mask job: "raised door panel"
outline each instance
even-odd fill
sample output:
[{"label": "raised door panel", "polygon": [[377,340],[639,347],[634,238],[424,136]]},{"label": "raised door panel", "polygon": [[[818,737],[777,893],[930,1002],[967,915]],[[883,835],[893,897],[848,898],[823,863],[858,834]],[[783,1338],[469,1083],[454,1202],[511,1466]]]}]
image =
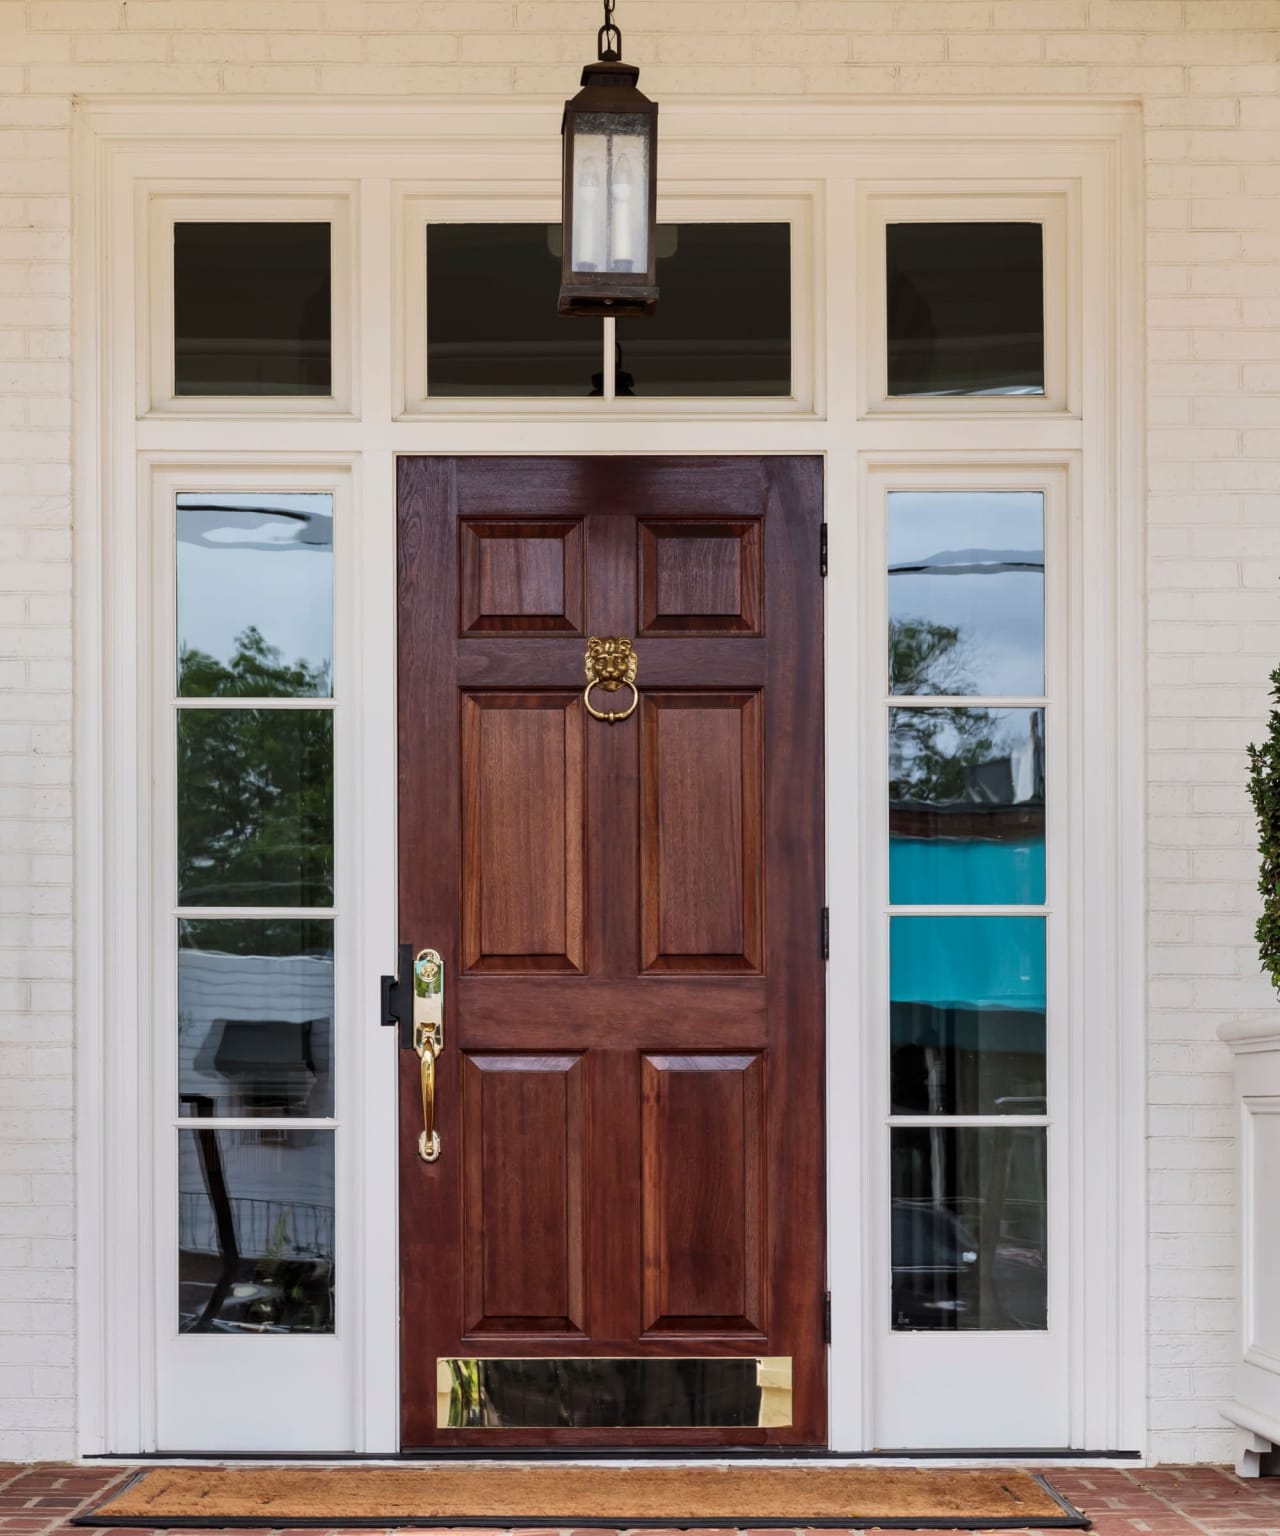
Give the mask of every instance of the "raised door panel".
[{"label": "raised door panel", "polygon": [[584,1185],[585,1066],[582,1055],[510,1055],[467,1053],[462,1057],[463,1243],[464,1332],[585,1334]]},{"label": "raised door panel", "polygon": [[715,1055],[645,1055],[641,1063],[643,1192],[643,1315],[646,1334],[765,1334],[766,1160],[764,1057],[758,1053]]},{"label": "raised door panel", "polygon": [[470,972],[579,972],[584,968],[583,713],[579,697],[565,694],[467,694],[462,705],[462,890],[464,966]]},{"label": "raised door panel", "polygon": [[755,519],[682,520],[641,522],[639,528],[641,635],[676,635],[761,634],[764,610],[764,574],[761,553],[761,522]]},{"label": "raised door panel", "polygon": [[641,818],[641,922],[644,970],[695,975],[762,970],[762,706],[757,692],[651,693],[645,697],[642,717],[643,767]]},{"label": "raised door panel", "polygon": [[580,520],[550,521],[502,519],[471,519],[459,524],[460,629],[463,636],[520,632],[575,634],[581,632],[583,600],[583,534]]}]

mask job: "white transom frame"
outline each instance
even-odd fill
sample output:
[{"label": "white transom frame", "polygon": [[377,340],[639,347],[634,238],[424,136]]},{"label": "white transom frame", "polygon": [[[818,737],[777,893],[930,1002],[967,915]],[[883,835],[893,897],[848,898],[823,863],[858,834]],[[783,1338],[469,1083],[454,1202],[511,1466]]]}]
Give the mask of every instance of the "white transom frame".
[{"label": "white transom frame", "polygon": [[[879,1205],[868,1054],[887,1022],[869,1014],[861,983],[883,923],[864,870],[873,850],[865,808],[884,792],[883,765],[870,760],[864,709],[883,709],[882,639],[864,633],[869,580],[864,464],[935,454],[1060,463],[1078,454],[1080,502],[1093,535],[1071,624],[1082,626],[1072,693],[1084,701],[1097,756],[1072,758],[1090,829],[1089,967],[1076,981],[1082,1018],[1109,1021],[1109,1050],[1070,1045],[1089,1079],[1073,1069],[1067,1131],[1078,1188],[1067,1242],[1082,1255],[1070,1298],[1070,1443],[1094,1450],[1143,1446],[1142,725],[1139,136],[1128,105],[740,103],[664,108],[663,181],[704,188],[705,206],[764,196],[807,201],[813,212],[812,268],[792,263],[814,319],[812,409],[772,416],[747,400],[691,411],[687,402],[588,402],[562,415],[519,400],[493,410],[400,415],[404,317],[387,298],[406,272],[398,205],[441,183],[471,195],[558,184],[557,105],[308,108],[88,103],[77,110],[77,626],[78,1027],[81,1446],[88,1453],[156,1448],[156,1382],[144,1339],[154,1325],[155,1287],[138,1281],[156,1253],[155,1205],[147,1192],[157,1132],[145,977],[153,955],[149,781],[155,749],[149,691],[137,674],[151,571],[129,538],[159,472],[279,486],[306,468],[351,482],[356,561],[351,569],[352,747],[348,783],[365,819],[348,899],[357,928],[345,972],[361,1061],[338,1186],[355,1205],[343,1222],[363,1291],[340,1384],[353,1403],[349,1450],[384,1455],[398,1448],[394,1043],[377,1026],[377,979],[395,957],[395,457],[402,453],[494,453],[532,453],[812,453],[824,456],[831,556],[827,596],[828,863],[833,947],[829,979],[829,1271],[833,1297],[830,1446],[849,1454],[874,1448],[875,1287],[887,1275],[888,1251],[862,1240]],[[860,413],[868,318],[858,297],[867,276],[858,212],[861,195],[949,178],[1077,188],[1080,213],[1080,414],[936,408],[907,420]],[[337,184],[352,185],[352,415],[258,410],[135,414],[146,327],[135,282],[157,196],[332,195]],[[702,217],[704,204],[680,190],[679,212]],[[849,794],[848,764],[860,764],[861,798]]]},{"label": "white transom frame", "polygon": [[[273,416],[359,416],[359,400],[353,397],[353,358],[359,355],[359,338],[352,330],[359,284],[352,237],[358,183],[309,184],[305,193],[288,185],[220,183],[210,180],[195,190],[191,183],[178,183],[168,190],[162,182],[139,189],[149,209],[148,237],[137,265],[139,344],[137,390],[139,415],[156,414],[205,418],[249,413]],[[177,396],[175,386],[175,224],[212,222],[263,223],[327,222],[330,226],[332,371],[330,396]]]}]

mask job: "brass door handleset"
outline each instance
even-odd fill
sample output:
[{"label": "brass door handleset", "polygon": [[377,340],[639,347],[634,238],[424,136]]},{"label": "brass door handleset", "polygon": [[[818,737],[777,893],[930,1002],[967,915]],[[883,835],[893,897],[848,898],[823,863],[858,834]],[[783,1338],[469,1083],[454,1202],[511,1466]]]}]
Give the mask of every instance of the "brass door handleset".
[{"label": "brass door handleset", "polygon": [[445,964],[439,952],[430,948],[420,949],[414,957],[411,945],[401,944],[399,948],[399,975],[382,977],[382,1022],[384,1026],[399,1028],[401,1048],[411,1049],[418,1055],[423,1123],[423,1129],[418,1139],[418,1152],[423,1162],[434,1163],[441,1155],[441,1137],[435,1126],[436,1092],[436,1062],[444,1048]]}]

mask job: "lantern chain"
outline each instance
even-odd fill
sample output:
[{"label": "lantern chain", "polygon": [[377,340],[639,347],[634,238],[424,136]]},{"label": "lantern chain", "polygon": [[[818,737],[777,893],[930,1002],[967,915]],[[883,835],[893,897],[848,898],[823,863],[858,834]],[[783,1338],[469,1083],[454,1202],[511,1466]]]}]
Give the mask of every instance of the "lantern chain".
[{"label": "lantern chain", "polygon": [[622,46],[622,34],[613,19],[616,0],[603,0],[604,24],[598,32],[598,57],[600,62],[617,62],[621,60]]}]

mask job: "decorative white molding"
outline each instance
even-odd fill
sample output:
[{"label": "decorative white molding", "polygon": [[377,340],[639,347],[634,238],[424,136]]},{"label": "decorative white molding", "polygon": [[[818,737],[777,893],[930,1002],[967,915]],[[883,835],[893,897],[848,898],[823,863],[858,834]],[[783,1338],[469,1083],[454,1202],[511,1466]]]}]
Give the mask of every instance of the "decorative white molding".
[{"label": "decorative white molding", "polygon": [[[828,1074],[839,1109],[828,1116],[832,1448],[851,1453],[877,1445],[874,1362],[883,1342],[889,1231],[878,1064],[886,1022],[869,979],[884,920],[876,901],[876,787],[884,778],[866,723],[883,706],[882,637],[864,627],[882,571],[867,564],[871,464],[1070,466],[1072,584],[1065,619],[1082,652],[1062,684],[1074,722],[1069,945],[1058,973],[1070,976],[1060,1113],[1067,1147],[1053,1259],[1067,1347],[1068,1442],[1075,1447],[1142,1449],[1145,1430],[1144,648],[1143,493],[1141,120],[1131,102],[747,100],[664,107],[664,184],[680,208],[763,196],[806,200],[812,210],[812,264],[796,293],[812,323],[812,395],[785,413],[723,403],[702,414],[677,401],[550,411],[532,400],[508,408],[402,415],[406,363],[395,339],[403,318],[390,296],[404,280],[403,210],[407,197],[553,194],[559,178],[559,99],[508,104],[80,102],[76,126],[77,637],[77,965],[81,1446],[87,1454],[156,1448],[156,1192],[152,1163],[151,954],[150,713],[137,681],[151,571],[141,566],[135,536],[153,472],[347,462],[362,539],[350,584],[354,669],[351,778],[364,785],[366,807],[351,889],[359,894],[348,976],[362,1047],[347,1084],[358,1101],[340,1133],[352,1149],[350,1251],[360,1279],[349,1383],[355,1451],[396,1450],[394,1078],[373,1014],[377,975],[394,961],[394,463],[397,453],[819,453],[825,458],[830,542],[827,703],[829,892],[833,945],[829,977]],[[1080,211],[1079,333],[1069,335],[1068,411],[934,410],[873,418],[858,410],[867,259],[856,215],[863,188],[891,194],[949,182],[1071,191]],[[202,417],[158,410],[139,421],[137,392],[153,317],[137,290],[153,197],[238,196],[255,184],[328,194],[352,184],[352,415],[311,418],[246,408]]]},{"label": "decorative white molding", "polygon": [[1237,1054],[1244,1054],[1280,1050],[1280,1006],[1274,1011],[1248,1015],[1237,1020],[1221,1025],[1218,1030],[1219,1038]]},{"label": "decorative white molding", "polygon": [[1275,1278],[1280,1262],[1280,1138],[1280,1014],[1279,1010],[1249,1015],[1220,1027],[1219,1036],[1234,1053],[1239,1111],[1239,1197],[1241,1282],[1240,1361],[1236,1368],[1234,1400],[1222,1410],[1224,1418],[1241,1429],[1236,1470],[1244,1477],[1262,1476],[1275,1448],[1280,1446],[1280,1297]]}]

